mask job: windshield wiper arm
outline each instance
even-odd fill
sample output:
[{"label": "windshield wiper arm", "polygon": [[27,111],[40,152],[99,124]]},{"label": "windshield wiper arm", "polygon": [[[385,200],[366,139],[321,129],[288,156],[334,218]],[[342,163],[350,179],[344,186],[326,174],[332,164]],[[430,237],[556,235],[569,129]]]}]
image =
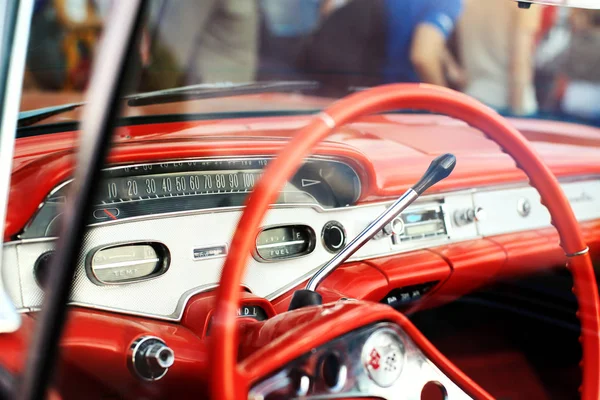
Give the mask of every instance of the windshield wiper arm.
[{"label": "windshield wiper arm", "polygon": [[27,111],[23,111],[19,113],[17,124],[18,128],[26,127],[34,124],[38,122],[56,115],[66,112],[71,111],[84,105],[84,102],[77,103],[72,103],[36,109]]},{"label": "windshield wiper arm", "polygon": [[231,83],[199,84],[132,95],[126,96],[127,105],[132,106],[140,106],[211,98],[235,96],[249,94],[257,94],[269,92],[291,92],[317,89],[321,85],[316,81],[267,81],[265,82]]},{"label": "windshield wiper arm", "polygon": [[[125,96],[128,106],[141,106],[204,99],[273,92],[279,93],[311,90],[317,89],[320,85],[318,81],[267,81],[265,82],[203,84],[193,85]],[[56,115],[73,110],[86,104],[84,102],[79,102],[19,112],[18,128],[26,127]]]}]

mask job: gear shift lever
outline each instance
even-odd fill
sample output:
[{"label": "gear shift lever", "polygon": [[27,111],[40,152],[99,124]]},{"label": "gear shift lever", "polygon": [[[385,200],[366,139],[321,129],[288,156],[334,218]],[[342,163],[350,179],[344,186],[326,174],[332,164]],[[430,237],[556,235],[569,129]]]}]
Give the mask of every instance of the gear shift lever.
[{"label": "gear shift lever", "polygon": [[419,181],[409,189],[397,200],[378,217],[372,222],[343,249],[328,262],[321,267],[309,281],[305,289],[296,291],[293,296],[288,310],[292,310],[312,305],[318,305],[322,304],[322,300],[321,295],[315,291],[319,284],[340,265],[349,258],[378,232],[411,204],[427,189],[448,176],[453,170],[456,164],[456,159],[454,155],[450,154],[444,154],[434,159],[425,173]]}]

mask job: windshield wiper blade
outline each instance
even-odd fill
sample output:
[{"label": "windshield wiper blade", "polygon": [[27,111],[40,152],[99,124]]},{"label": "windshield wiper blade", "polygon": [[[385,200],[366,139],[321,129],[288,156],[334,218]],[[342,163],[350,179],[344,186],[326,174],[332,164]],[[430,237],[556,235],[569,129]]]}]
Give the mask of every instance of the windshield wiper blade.
[{"label": "windshield wiper blade", "polygon": [[33,110],[25,111],[20,112],[17,123],[18,128],[26,127],[34,124],[38,122],[56,115],[73,110],[82,106],[86,103],[80,102],[78,103],[72,103],[56,106],[47,107]]},{"label": "windshield wiper blade", "polygon": [[[316,89],[321,85],[316,81],[266,81],[266,82],[232,83],[201,84],[130,95],[124,97],[128,106],[141,106],[204,99],[273,92],[291,92],[312,90]],[[85,105],[85,101],[19,112],[18,128],[26,127],[56,115],[73,110]]]},{"label": "windshield wiper blade", "polygon": [[249,94],[256,94],[272,92],[291,92],[311,90],[317,89],[320,85],[318,81],[266,81],[264,82],[234,83],[227,82],[223,83],[190,85],[181,87],[150,92],[126,96],[127,105],[132,106],[141,106],[203,99],[234,96]]}]

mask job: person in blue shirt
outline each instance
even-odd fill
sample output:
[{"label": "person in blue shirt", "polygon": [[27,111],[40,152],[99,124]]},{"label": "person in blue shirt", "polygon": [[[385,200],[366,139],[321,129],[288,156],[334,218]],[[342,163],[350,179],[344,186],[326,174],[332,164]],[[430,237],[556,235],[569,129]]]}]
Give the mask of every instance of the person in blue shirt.
[{"label": "person in blue shirt", "polygon": [[424,82],[448,87],[451,80],[454,88],[460,88],[461,71],[447,49],[446,42],[453,30],[462,10],[462,0],[350,0],[323,19],[318,28],[305,43],[296,64],[307,77],[321,82],[321,93],[337,96],[360,88],[395,82]]},{"label": "person in blue shirt", "polygon": [[447,77],[458,75],[457,66],[446,47],[446,41],[451,34],[462,11],[462,0],[385,0],[384,6],[387,23],[386,59],[383,71],[384,81],[388,83],[393,82],[424,82],[448,87]]}]

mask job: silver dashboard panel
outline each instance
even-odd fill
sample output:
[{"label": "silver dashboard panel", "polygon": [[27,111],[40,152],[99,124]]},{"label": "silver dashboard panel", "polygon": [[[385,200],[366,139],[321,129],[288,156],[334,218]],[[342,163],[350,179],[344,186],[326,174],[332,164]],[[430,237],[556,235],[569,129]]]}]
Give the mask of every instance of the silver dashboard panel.
[{"label": "silver dashboard panel", "polygon": [[[323,399],[328,398],[367,398],[419,400],[424,386],[430,381],[442,387],[447,400],[472,399],[431,361],[399,326],[389,323],[378,323],[349,333],[319,347],[291,362],[274,374],[253,386],[249,394],[248,399],[289,398]],[[403,361],[396,360],[399,369],[398,376],[391,384],[382,385],[373,379],[361,353],[371,348],[370,341],[376,334],[388,333],[397,337],[402,346]],[[344,373],[335,386],[327,386],[322,366],[324,358],[334,353],[340,360]],[[295,381],[298,375],[307,382],[298,394],[298,385]],[[385,369],[382,362],[380,370]]]},{"label": "silver dashboard panel", "polygon": [[[120,222],[91,226],[85,236],[83,250],[84,255],[94,248],[120,242],[156,241],[165,244],[171,252],[171,266],[165,274],[151,280],[115,286],[97,286],[87,278],[83,255],[79,261],[74,280],[71,303],[83,306],[168,320],[179,320],[190,295],[212,288],[218,283],[224,257],[194,260],[194,249],[201,245],[229,243],[241,213],[240,209],[222,209],[136,219]],[[487,236],[551,226],[548,215],[535,190],[528,186],[471,190],[425,196],[406,211],[441,203],[444,213],[448,236],[417,240],[395,244],[390,239],[372,240],[357,252],[351,260],[368,259]],[[39,308],[43,299],[43,293],[34,276],[34,264],[40,255],[53,248],[54,239],[6,242],[1,274],[8,294],[19,309],[26,310]],[[242,283],[257,295],[272,299],[311,276],[332,255],[318,242],[313,252],[300,258],[268,263],[260,263],[248,255],[248,268]],[[343,224],[349,239],[353,238],[391,203],[383,202],[366,205],[326,210],[309,206],[276,206],[271,209],[263,222],[262,226],[306,224],[318,233],[327,222],[334,220]],[[562,184],[571,200],[577,217],[580,221],[600,219],[600,208],[596,200],[600,197],[600,181],[591,179]],[[488,219],[460,226],[454,223],[453,216],[457,211],[481,206],[487,210]],[[525,217],[519,214],[518,204],[521,197],[530,199],[531,212]]]},{"label": "silver dashboard panel", "polygon": [[[521,187],[517,188],[509,188],[502,190],[494,190],[476,191],[473,195],[474,207],[480,207],[486,210],[486,220],[477,222],[478,231],[483,236],[487,236],[550,227],[550,216],[547,210],[540,202],[540,197],[537,191],[531,187]],[[600,218],[600,180],[587,180],[583,181],[565,182],[561,184],[577,218],[581,222]],[[524,215],[519,212],[519,204],[525,201],[529,204],[530,210],[528,214]]]}]

